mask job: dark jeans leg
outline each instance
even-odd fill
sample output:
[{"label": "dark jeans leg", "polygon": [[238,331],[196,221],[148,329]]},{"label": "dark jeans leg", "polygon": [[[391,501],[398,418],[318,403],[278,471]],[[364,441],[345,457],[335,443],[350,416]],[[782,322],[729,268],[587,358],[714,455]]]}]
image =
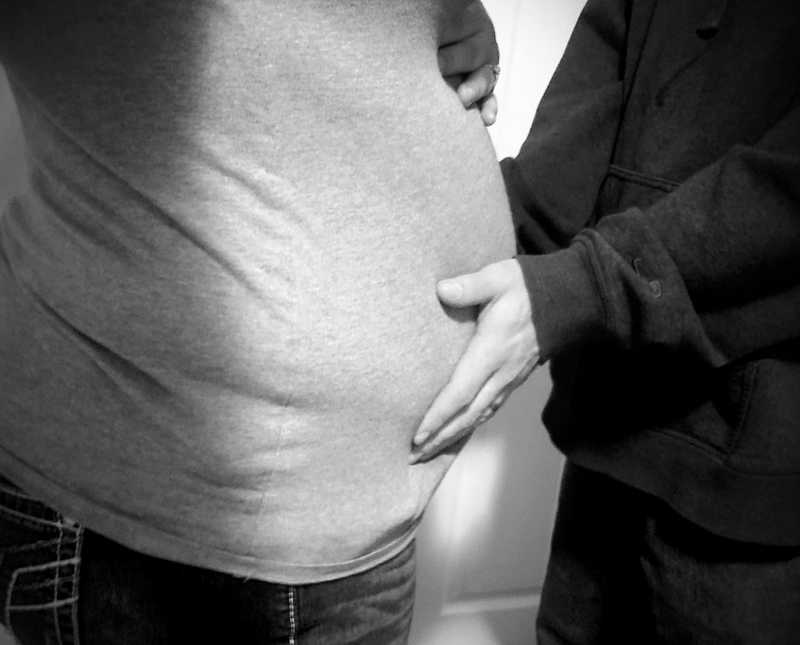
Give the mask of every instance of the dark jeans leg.
[{"label": "dark jeans leg", "polygon": [[563,475],[550,555],[537,622],[538,645],[652,643],[647,637],[651,630],[646,581],[638,563],[638,554],[645,525],[642,510],[643,501],[640,493],[609,479],[567,463]]},{"label": "dark jeans leg", "polygon": [[287,595],[282,586],[255,580],[247,580],[222,573],[156,558],[134,551],[87,530],[83,547],[79,610],[81,645],[148,645],[242,643],[285,644],[290,642],[289,617]]},{"label": "dark jeans leg", "polygon": [[298,587],[295,599],[298,612],[298,645],[329,645],[341,643],[356,643],[364,645],[403,645],[407,642],[412,619],[415,584],[415,548],[414,543],[389,562],[366,572],[331,582]]},{"label": "dark jeans leg", "polygon": [[651,593],[651,602],[656,632],[653,642],[719,645],[794,645],[800,643],[800,547],[781,547],[740,542],[715,535],[685,520],[668,509],[662,508],[648,519],[642,563]]},{"label": "dark jeans leg", "polygon": [[413,609],[415,561],[413,544],[394,558],[366,572],[330,582],[293,586],[250,580],[153,558],[128,549],[88,531],[84,541],[80,609],[82,645],[170,645],[176,643],[258,645],[280,644],[285,645],[401,645],[407,642]]},{"label": "dark jeans leg", "polygon": [[743,543],[722,538],[686,521],[659,500],[599,474],[568,464],[565,470],[537,628],[539,645],[614,643],[741,645],[790,645],[798,642],[800,631],[800,549]]},{"label": "dark jeans leg", "polygon": [[244,579],[221,573],[161,560],[132,551],[88,531],[84,543],[79,614],[81,619],[82,645],[170,645],[174,643],[258,645],[280,644],[285,645],[404,645],[407,641],[411,621],[414,595],[415,558],[413,544],[391,560],[363,573],[324,583],[293,586]]}]

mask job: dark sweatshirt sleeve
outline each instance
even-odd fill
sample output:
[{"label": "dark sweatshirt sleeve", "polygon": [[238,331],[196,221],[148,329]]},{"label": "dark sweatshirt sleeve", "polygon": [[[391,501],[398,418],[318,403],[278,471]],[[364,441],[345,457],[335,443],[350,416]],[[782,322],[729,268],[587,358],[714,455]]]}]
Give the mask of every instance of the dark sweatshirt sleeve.
[{"label": "dark sweatshirt sleeve", "polygon": [[516,158],[502,160],[501,166],[505,180],[520,251],[530,253],[542,253],[564,248],[579,231],[589,224],[595,201],[612,155],[623,103],[623,72],[630,11],[627,0],[589,0],[578,20],[559,64],[537,110],[532,129]]},{"label": "dark sweatshirt sleeve", "polygon": [[652,344],[692,353],[711,366],[719,366],[760,349],[800,337],[800,105],[796,105],[753,146],[736,146],[720,159],[693,175],[673,192],[644,210],[634,208],[605,217],[595,226],[581,231],[567,248],[544,256],[524,255],[519,257],[531,296],[535,322],[544,358],[549,358],[566,347],[602,335],[628,348]]}]

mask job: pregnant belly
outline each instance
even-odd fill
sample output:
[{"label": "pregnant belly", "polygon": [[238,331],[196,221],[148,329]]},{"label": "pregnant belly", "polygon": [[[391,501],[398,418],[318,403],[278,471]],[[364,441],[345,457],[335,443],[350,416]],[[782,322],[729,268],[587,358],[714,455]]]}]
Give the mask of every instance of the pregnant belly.
[{"label": "pregnant belly", "polygon": [[[134,380],[148,374],[172,392],[191,392],[200,382],[204,398],[219,392],[260,399],[275,406],[319,410],[348,407],[381,409],[385,419],[403,419],[408,430],[446,380],[473,329],[475,311],[447,311],[435,297],[436,280],[474,270],[514,254],[513,234],[504,189],[492,148],[476,114],[464,112],[447,93],[437,114],[435,108],[422,118],[374,116],[349,132],[339,127],[324,136],[305,127],[285,134],[296,150],[267,174],[257,162],[229,161],[249,171],[250,181],[230,182],[233,173],[196,165],[183,193],[175,183],[146,203],[117,189],[103,169],[83,168],[97,198],[119,212],[110,222],[106,212],[86,210],[84,201],[40,175],[31,194],[20,200],[6,218],[6,235],[17,272],[64,323],[110,355],[108,371],[122,370]],[[165,207],[157,217],[150,203]]]},{"label": "pregnant belly", "polygon": [[[319,154],[301,165],[306,178],[316,172],[314,187],[303,198],[303,210],[312,213],[295,268],[290,317],[293,321],[292,353],[297,365],[295,388],[298,403],[305,398],[317,406],[354,406],[383,411],[386,420],[401,420],[409,433],[439,388],[443,386],[474,328],[475,310],[454,311],[442,307],[434,293],[437,280],[480,269],[488,263],[513,256],[515,247],[506,197],[492,148],[476,114],[468,114],[459,107],[455,118],[439,119],[435,112],[427,124],[407,123],[400,133],[382,136],[382,146],[366,145],[370,127],[362,123],[358,134],[335,146],[335,153],[321,163]],[[376,125],[373,136],[386,131],[386,126]]]},{"label": "pregnant belly", "polygon": [[[201,118],[191,138],[177,136],[159,144],[171,153],[166,171],[140,162],[152,154],[117,157],[112,169],[87,155],[23,100],[20,105],[28,123],[28,144],[48,160],[48,172],[33,171],[32,191],[17,202],[4,220],[8,257],[17,275],[53,313],[53,325],[70,327],[76,344],[89,344],[96,363],[138,401],[180,408],[170,419],[193,410],[194,422],[212,415],[214,428],[227,421],[215,401],[232,401],[231,410],[247,409],[247,400],[281,413],[258,414],[258,426],[269,436],[271,421],[291,413],[316,415],[350,408],[380,423],[387,433],[410,435],[422,413],[448,377],[473,330],[475,311],[445,311],[435,296],[435,282],[513,255],[515,247],[505,192],[492,146],[475,110],[466,112],[439,76],[435,64],[421,68],[427,93],[412,103],[404,85],[378,77],[370,87],[323,93],[319,105],[294,92],[273,95],[274,113],[294,116],[265,123],[212,109]],[[214,440],[212,428],[205,449],[226,451],[228,436]],[[171,397],[154,399],[144,384],[158,382]]]},{"label": "pregnant belly", "polygon": [[[464,111],[453,91],[442,81],[436,61],[435,34],[439,3],[384,3],[373,14],[342,3],[308,1],[284,4],[307,21],[277,12],[282,29],[263,19],[261,3],[236,3],[240,22],[214,21],[204,44],[208,65],[194,64],[196,95],[175,104],[115,104],[115,95],[99,103],[78,96],[66,107],[47,93],[42,100],[59,119],[51,120],[21,94],[19,98],[29,144],[46,163],[34,175],[33,190],[6,221],[10,260],[20,276],[66,326],[120,359],[107,368],[151,376],[171,392],[232,392],[285,407],[322,408],[369,404],[391,415],[420,413],[446,379],[472,331],[474,312],[446,312],[435,298],[435,281],[514,255],[514,242],[506,198],[492,146],[475,110]],[[264,61],[280,54],[280,66],[241,54],[239,39],[229,24],[247,25]],[[132,91],[119,95],[129,102],[147,93],[135,91],[141,81],[113,56],[105,62]],[[128,114],[152,115],[147,128],[123,127]],[[179,41],[167,43],[165,55],[181,60]],[[75,115],[93,113],[103,129]],[[70,68],[58,75],[71,88]],[[173,74],[172,66],[154,66],[164,74]],[[305,24],[320,24],[317,30],[299,29]]]}]

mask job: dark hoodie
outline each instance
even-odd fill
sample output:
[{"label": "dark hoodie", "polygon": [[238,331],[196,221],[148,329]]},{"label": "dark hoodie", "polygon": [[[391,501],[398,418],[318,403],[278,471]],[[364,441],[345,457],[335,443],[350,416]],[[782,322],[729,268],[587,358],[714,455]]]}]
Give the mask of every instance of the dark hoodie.
[{"label": "dark hoodie", "polygon": [[554,389],[543,416],[555,444],[572,460],[660,497],[686,517],[715,532],[736,539],[774,544],[800,544],[800,9],[794,0],[763,2],[755,0],[589,0],[536,115],[531,133],[517,158],[502,161],[543,357],[550,360]]}]

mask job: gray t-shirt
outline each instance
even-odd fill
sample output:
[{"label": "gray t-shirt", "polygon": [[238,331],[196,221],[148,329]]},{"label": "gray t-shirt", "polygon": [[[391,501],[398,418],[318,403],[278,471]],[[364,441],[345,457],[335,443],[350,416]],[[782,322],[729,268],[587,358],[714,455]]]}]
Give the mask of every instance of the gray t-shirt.
[{"label": "gray t-shirt", "polygon": [[426,408],[447,379],[475,325],[472,319],[445,311],[434,296],[435,281],[514,255],[513,237],[504,189],[489,140],[476,111],[466,112],[439,74],[436,53],[443,10],[435,0],[257,0],[161,1],[69,0],[62,2],[7,2],[0,51],[18,103],[29,151],[29,189],[11,202],[0,223],[0,471],[87,526],[135,549],[177,561],[278,582],[312,582],[358,572],[394,555],[409,542],[426,504],[454,456],[449,454],[422,465],[408,466],[411,437]]}]

